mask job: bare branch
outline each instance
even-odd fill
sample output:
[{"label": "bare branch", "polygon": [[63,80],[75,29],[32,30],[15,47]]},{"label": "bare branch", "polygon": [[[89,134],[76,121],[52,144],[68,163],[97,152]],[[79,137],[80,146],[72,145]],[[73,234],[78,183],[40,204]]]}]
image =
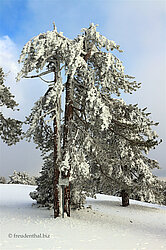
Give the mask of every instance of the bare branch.
[{"label": "bare branch", "polygon": [[54,80],[50,81],[43,79],[40,75],[39,78],[43,81],[47,83],[53,83],[55,81],[52,81]]},{"label": "bare branch", "polygon": [[29,76],[25,76],[25,78],[35,78],[40,77],[44,75],[46,75],[53,72],[52,70],[48,70],[48,71],[40,73],[41,74]]}]

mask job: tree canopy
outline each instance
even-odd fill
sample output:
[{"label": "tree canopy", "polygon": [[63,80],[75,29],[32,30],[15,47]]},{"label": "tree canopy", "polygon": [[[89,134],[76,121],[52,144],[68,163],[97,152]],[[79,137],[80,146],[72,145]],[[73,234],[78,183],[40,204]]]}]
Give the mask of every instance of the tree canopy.
[{"label": "tree canopy", "polygon": [[[43,155],[54,152],[54,165],[59,172],[53,172],[54,176],[53,181],[59,189],[59,182],[55,180],[55,175],[57,180],[62,177],[69,178],[70,182],[74,188],[74,193],[75,201],[82,191],[92,195],[96,189],[94,179],[97,175],[101,176],[100,181],[106,182],[118,186],[126,190],[139,190],[141,185],[140,194],[144,192],[152,192],[154,185],[154,177],[151,172],[152,168],[158,167],[158,162],[149,159],[145,155],[151,149],[159,144],[158,136],[151,126],[158,124],[152,121],[145,109],[140,109],[138,105],[126,104],[122,98],[119,98],[122,92],[131,94],[140,87],[140,83],[137,83],[132,76],[125,74],[123,65],[120,59],[115,55],[114,51],[121,52],[120,46],[113,41],[106,38],[96,31],[96,26],[92,23],[89,27],[82,29],[82,33],[72,40],[65,37],[62,33],[58,33],[55,27],[53,31],[49,31],[32,38],[24,47],[21,53],[19,62],[22,63],[22,68],[16,80],[23,78],[34,78],[38,77],[48,84],[48,91],[35,104],[30,115],[27,119],[29,126],[26,137],[33,140],[42,151]],[[61,117],[61,96],[64,91],[66,95],[66,103],[64,117]],[[53,72],[53,79],[50,81],[43,79],[44,76]],[[62,71],[64,68],[67,80],[64,82],[62,78]],[[53,124],[48,124],[48,120],[54,121]],[[35,71],[35,75],[31,74]]]}]

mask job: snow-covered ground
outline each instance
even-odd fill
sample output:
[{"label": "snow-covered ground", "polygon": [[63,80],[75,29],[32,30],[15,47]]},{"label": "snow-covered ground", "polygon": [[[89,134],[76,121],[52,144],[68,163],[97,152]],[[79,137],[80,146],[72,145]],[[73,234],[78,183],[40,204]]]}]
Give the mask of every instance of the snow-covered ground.
[{"label": "snow-covered ground", "polygon": [[31,249],[40,250],[45,249],[50,250],[63,249],[61,250],[70,249],[79,250],[84,249],[88,249],[92,250],[99,249],[105,250],[106,249],[112,250],[116,249],[137,250],[146,249],[153,250],[166,249],[166,207],[131,200],[129,208],[120,206],[122,200],[117,197],[102,195],[97,195],[97,199],[87,198],[87,207],[91,206],[92,208],[87,208],[77,211],[72,211],[71,218],[53,218],[53,211],[32,206],[33,201],[29,196],[29,192],[35,190],[34,186],[10,184],[0,184],[0,217],[1,223],[0,230],[0,250],[7,250],[24,249],[33,250]]}]

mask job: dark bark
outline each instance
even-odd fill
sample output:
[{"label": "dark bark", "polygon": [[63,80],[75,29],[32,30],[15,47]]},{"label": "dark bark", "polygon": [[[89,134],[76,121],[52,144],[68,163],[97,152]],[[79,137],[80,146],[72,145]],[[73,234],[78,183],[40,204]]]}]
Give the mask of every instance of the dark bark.
[{"label": "dark bark", "polygon": [[[63,141],[63,145],[64,155],[65,157],[66,148],[68,144],[68,138],[69,128],[69,124],[73,117],[73,103],[71,93],[72,90],[70,89],[72,88],[70,80],[70,76],[68,76],[66,84],[66,92],[65,109],[65,117],[64,128]],[[66,212],[67,216],[70,216],[70,205],[71,201],[70,200],[70,183],[68,187],[67,185],[64,190],[64,212]],[[62,178],[69,178],[70,176],[70,170],[68,170],[66,176],[63,172],[62,174]]]},{"label": "dark bark", "polygon": [[[58,153],[58,139],[59,141],[58,134],[58,126],[59,120],[58,122],[57,117],[55,117],[53,122],[54,134],[54,172],[53,187],[54,205],[54,218],[57,218],[59,215],[60,210],[59,193],[59,186],[58,188],[59,180],[59,176],[60,172],[59,170]],[[57,78],[57,72],[55,72],[54,79],[55,84],[56,84]],[[60,105],[61,101],[62,100],[58,100],[59,102],[60,103],[56,105]],[[61,112],[60,109],[59,112]]]},{"label": "dark bark", "polygon": [[127,191],[123,190],[121,191],[122,201],[122,206],[126,207],[127,206],[129,205],[129,195]]},{"label": "dark bark", "polygon": [[57,218],[59,215],[59,192],[58,188],[59,174],[59,169],[57,161],[58,160],[58,156],[57,139],[58,139],[57,136],[57,121],[55,117],[54,121],[53,126],[54,124],[54,183],[53,181],[54,185],[53,184],[54,188],[54,218]]},{"label": "dark bark", "polygon": [[68,128],[69,124],[73,117],[73,103],[71,95],[71,89],[70,76],[68,76],[66,84],[66,91],[65,108],[65,118],[64,127],[63,144],[63,148],[64,150],[68,142],[68,130],[69,132]]}]

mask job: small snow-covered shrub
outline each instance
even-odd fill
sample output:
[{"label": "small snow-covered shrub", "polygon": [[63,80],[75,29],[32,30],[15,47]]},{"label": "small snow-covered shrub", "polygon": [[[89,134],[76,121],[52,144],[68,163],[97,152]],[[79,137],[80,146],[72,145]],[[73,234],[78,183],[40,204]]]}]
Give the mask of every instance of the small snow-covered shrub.
[{"label": "small snow-covered shrub", "polygon": [[0,182],[1,184],[5,184],[6,182],[6,181],[5,177],[0,176],[2,177],[0,177]]},{"label": "small snow-covered shrub", "polygon": [[71,188],[71,208],[74,209],[81,208],[83,207],[85,203],[86,197],[85,193],[81,190],[77,190],[73,188],[72,190]]},{"label": "small snow-covered shrub", "polygon": [[15,171],[14,170],[13,175],[9,176],[10,180],[9,180],[8,184],[17,184],[32,185],[36,185],[36,178],[32,176],[32,178],[28,173],[24,172],[19,172]]}]

